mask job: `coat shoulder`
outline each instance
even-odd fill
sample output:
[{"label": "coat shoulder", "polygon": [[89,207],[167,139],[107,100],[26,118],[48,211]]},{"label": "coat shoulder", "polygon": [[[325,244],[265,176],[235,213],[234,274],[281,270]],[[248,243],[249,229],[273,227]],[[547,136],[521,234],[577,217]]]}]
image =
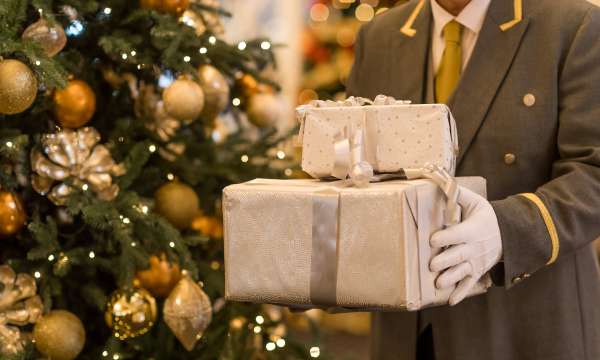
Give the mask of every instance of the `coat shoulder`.
[{"label": "coat shoulder", "polygon": [[584,18],[588,15],[598,19],[600,12],[600,7],[589,0],[537,0],[533,1],[526,1],[523,3],[524,9],[524,13],[529,15],[534,21],[538,20],[546,22],[552,22],[563,29],[567,29],[571,27],[579,28]]}]

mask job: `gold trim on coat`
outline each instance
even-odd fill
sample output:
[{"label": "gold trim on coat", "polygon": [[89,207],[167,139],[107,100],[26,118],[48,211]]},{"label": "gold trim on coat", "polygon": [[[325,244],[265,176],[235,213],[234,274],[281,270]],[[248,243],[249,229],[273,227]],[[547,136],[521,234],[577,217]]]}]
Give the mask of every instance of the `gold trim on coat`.
[{"label": "gold trim on coat", "polygon": [[525,193],[523,194],[518,194],[523,197],[524,197],[534,203],[538,208],[540,212],[545,224],[551,240],[552,248],[551,256],[546,265],[550,265],[556,261],[558,257],[559,253],[560,245],[558,234],[553,220],[549,211],[541,199],[536,195],[532,193]]},{"label": "gold trim on coat", "polygon": [[506,31],[510,29],[522,21],[523,17],[523,13],[522,0],[514,0],[514,19],[505,23],[499,26],[502,31]]},{"label": "gold trim on coat", "polygon": [[417,30],[413,28],[413,25],[416,19],[424,7],[425,5],[425,1],[427,0],[421,0],[417,5],[409,17],[407,21],[402,27],[400,30],[403,34],[409,37],[413,37],[417,34]]}]

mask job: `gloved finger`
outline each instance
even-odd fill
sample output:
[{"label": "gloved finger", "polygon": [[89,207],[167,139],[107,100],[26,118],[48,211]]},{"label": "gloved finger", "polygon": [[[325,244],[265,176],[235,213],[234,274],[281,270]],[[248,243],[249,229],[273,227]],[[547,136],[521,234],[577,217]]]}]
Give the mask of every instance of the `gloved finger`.
[{"label": "gloved finger", "polygon": [[458,194],[457,201],[463,210],[463,215],[468,216],[482,201],[486,202],[487,200],[476,193],[466,188],[461,186],[459,189]]},{"label": "gloved finger", "polygon": [[460,223],[439,231],[433,234],[430,239],[430,246],[434,248],[440,248],[453,245],[461,244],[467,242],[464,240],[470,239],[472,230],[473,224],[467,220]]},{"label": "gloved finger", "polygon": [[448,303],[452,306],[454,306],[464,300],[471,290],[477,283],[478,279],[473,276],[468,276],[460,282],[456,288],[451,295]]},{"label": "gloved finger", "polygon": [[472,274],[472,265],[468,262],[464,262],[448,269],[439,276],[436,281],[436,287],[439,289],[443,289],[448,288],[454,286],[462,280],[468,276]]},{"label": "gloved finger", "polygon": [[451,247],[445,250],[433,258],[430,263],[430,270],[433,272],[440,272],[444,270],[462,263],[466,261],[469,257],[469,247],[464,244],[459,244]]}]

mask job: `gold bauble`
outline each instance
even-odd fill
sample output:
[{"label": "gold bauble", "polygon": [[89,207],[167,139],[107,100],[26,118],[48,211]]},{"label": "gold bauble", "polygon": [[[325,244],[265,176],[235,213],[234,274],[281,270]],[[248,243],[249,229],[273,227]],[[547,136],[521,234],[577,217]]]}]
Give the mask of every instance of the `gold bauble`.
[{"label": "gold bauble", "polygon": [[253,76],[249,74],[244,74],[238,81],[239,86],[242,88],[243,93],[246,97],[250,97],[258,92],[258,86],[259,86],[258,82]]},{"label": "gold bauble", "polygon": [[44,316],[36,323],[33,333],[36,348],[41,353],[52,360],[68,360],[75,359],[84,347],[86,336],[84,327],[79,318],[70,312],[62,310],[55,310]]},{"label": "gold bauble", "polygon": [[181,271],[178,264],[171,264],[166,258],[165,254],[161,254],[160,256],[151,256],[149,260],[150,267],[148,269],[137,272],[135,280],[136,284],[149,291],[153,296],[161,298],[166,298],[181,278]]},{"label": "gold bauble", "polygon": [[164,318],[166,323],[187,351],[192,351],[196,343],[202,336],[212,319],[212,308],[210,299],[198,284],[185,275],[180,281],[171,293],[165,302],[163,310]]},{"label": "gold bauble", "polygon": [[19,196],[14,193],[6,191],[0,191],[0,236],[5,237],[16,234],[25,225],[26,217],[26,213],[22,202]]},{"label": "gold bauble", "polygon": [[23,112],[31,106],[36,97],[38,86],[37,80],[32,70],[26,65],[20,61],[12,59],[8,59],[0,62],[0,113],[9,115]]},{"label": "gold bauble", "polygon": [[204,107],[202,114],[203,119],[207,121],[211,121],[225,109],[229,102],[229,85],[227,81],[220,71],[213,66],[209,65],[203,65],[199,67],[198,72],[200,83],[204,93],[205,101]]},{"label": "gold bauble", "polygon": [[160,187],[155,194],[155,211],[164,217],[175,227],[182,230],[189,227],[194,217],[199,212],[199,200],[197,195],[193,189],[187,185],[177,181],[172,181]]},{"label": "gold bauble", "polygon": [[25,29],[22,35],[23,39],[31,40],[39,44],[43,49],[47,56],[52,57],[58,53],[65,47],[67,40],[66,35],[62,27],[57,24],[51,24],[41,17],[38,21],[32,24]]},{"label": "gold bauble", "polygon": [[204,94],[200,85],[194,81],[185,78],[181,78],[174,81],[168,88],[164,90],[162,97],[165,109],[168,114],[181,121],[190,122],[196,119],[202,112],[204,105]]},{"label": "gold bauble", "polygon": [[196,231],[213,238],[223,238],[223,227],[222,222],[219,218],[212,216],[207,216],[201,215],[194,218],[192,222],[191,228]]},{"label": "gold bauble", "polygon": [[276,95],[269,93],[261,93],[253,95],[248,101],[247,110],[248,119],[251,123],[260,128],[265,128],[274,126],[280,118],[284,117],[284,108],[282,102]]},{"label": "gold bauble", "polygon": [[157,314],[156,302],[150,293],[143,289],[128,289],[123,289],[117,290],[112,294],[107,306],[105,314],[105,320],[109,328],[111,328],[115,337],[123,340],[133,338],[147,333],[153,326],[156,320]]},{"label": "gold bauble", "polygon": [[163,12],[170,13],[176,15],[181,15],[189,6],[189,0],[160,0],[160,6],[159,10]]},{"label": "gold bauble", "polygon": [[96,98],[94,93],[90,86],[85,82],[81,80],[71,80],[64,89],[57,89],[54,94],[54,113],[57,121],[62,127],[74,129],[81,127],[90,121],[95,111],[96,105]]}]

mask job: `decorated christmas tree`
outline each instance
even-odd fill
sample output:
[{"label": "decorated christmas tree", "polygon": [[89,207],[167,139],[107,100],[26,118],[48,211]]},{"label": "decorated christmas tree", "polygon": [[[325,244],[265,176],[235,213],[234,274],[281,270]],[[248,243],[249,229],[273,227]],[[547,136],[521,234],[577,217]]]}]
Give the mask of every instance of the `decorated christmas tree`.
[{"label": "decorated christmas tree", "polygon": [[297,345],[287,337],[279,309],[224,301],[223,250],[220,199],[223,186],[257,177],[285,177],[294,173],[279,145],[286,137],[269,128],[278,112],[271,111],[276,85],[261,77],[261,71],[274,61],[271,42],[261,39],[230,45],[220,39],[223,29],[219,17],[228,15],[216,0],[103,0],[2,0],[0,8],[0,358],[101,359],[232,359],[305,358],[318,356],[319,348]]}]

